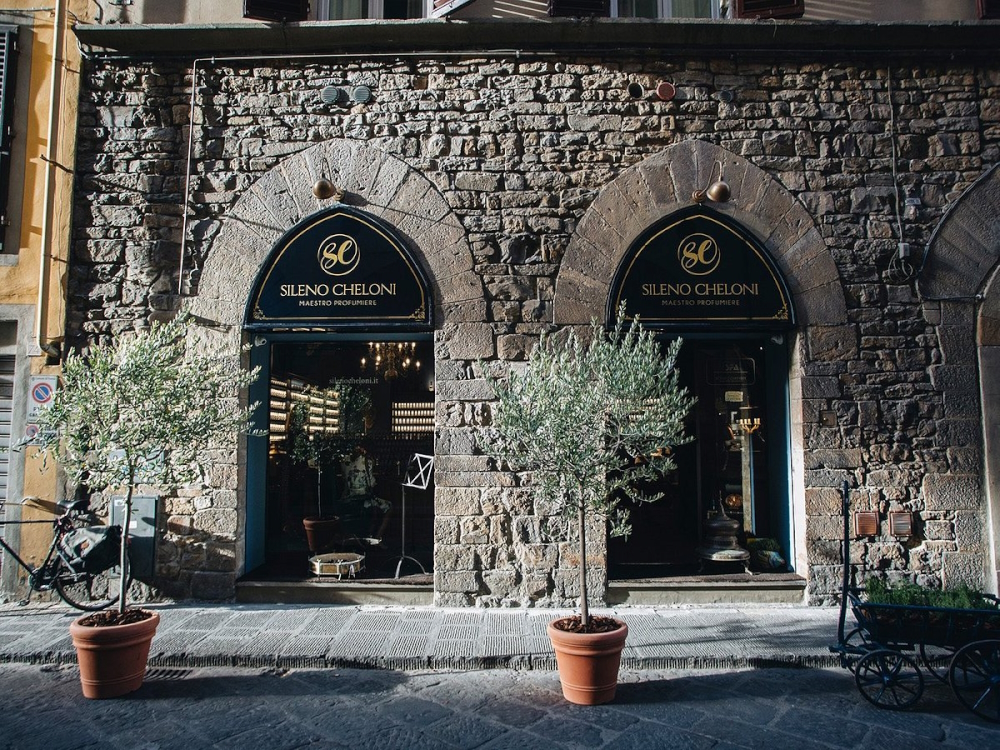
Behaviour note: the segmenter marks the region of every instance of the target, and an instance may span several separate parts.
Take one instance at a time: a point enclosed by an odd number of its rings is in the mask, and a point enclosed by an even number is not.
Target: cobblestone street
[[[141,690],[124,699],[91,702],[81,697],[76,666],[4,664],[0,671],[0,746],[6,750],[105,748],[192,749],[205,747],[280,750],[299,748],[403,749],[440,748],[601,748],[653,750],[659,748],[770,748],[986,748],[1000,745],[1000,728],[982,721],[963,709],[943,686],[929,684],[916,712],[896,713],[870,707],[858,694],[848,671],[836,669],[625,671],[615,703],[598,707],[576,707],[562,700],[556,672],[498,670],[453,672],[370,670],[273,670],[218,668],[158,668],[151,670]]]

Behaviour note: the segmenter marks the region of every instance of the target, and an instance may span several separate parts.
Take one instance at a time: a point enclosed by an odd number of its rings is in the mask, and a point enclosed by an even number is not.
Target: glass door
[[[724,544],[753,553],[765,547],[777,555],[750,554],[747,562],[754,571],[786,572],[790,537],[787,402],[787,351],[781,335],[764,338],[721,340],[686,339],[677,362],[683,381],[698,401],[688,419],[688,432],[695,440],[676,449],[678,470],[650,488],[663,493],[661,501],[632,509],[633,533],[628,539],[609,539],[609,565],[612,579],[743,572],[744,561],[720,562],[710,553]],[[718,531],[722,527],[736,530],[727,542],[720,541]]]

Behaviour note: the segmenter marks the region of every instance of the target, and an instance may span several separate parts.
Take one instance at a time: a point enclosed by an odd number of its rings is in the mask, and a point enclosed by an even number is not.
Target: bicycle
[[[55,504],[36,498],[27,497],[21,504],[58,514],[51,520],[0,520],[0,525],[53,524],[53,538],[43,562],[35,567],[20,557],[1,535],[0,548],[7,552],[12,560],[27,572],[28,594],[19,604],[26,605],[30,599],[32,592],[55,591],[66,604],[84,611],[98,611],[118,600],[121,582],[119,557],[121,540],[121,529],[117,526],[89,526],[83,521],[90,508],[90,499],[67,499]],[[113,550],[106,548],[101,556],[104,560],[87,561],[74,551],[72,543],[75,534],[78,539],[80,530],[89,530],[94,538],[103,537],[102,543],[113,545]],[[132,581],[129,573],[127,586]]]

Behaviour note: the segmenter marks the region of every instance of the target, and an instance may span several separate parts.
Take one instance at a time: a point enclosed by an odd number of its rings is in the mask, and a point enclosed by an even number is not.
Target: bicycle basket
[[[94,526],[75,529],[64,536],[61,542],[61,549],[65,560],[74,571],[95,574],[113,567],[119,560],[121,533],[120,526]]]

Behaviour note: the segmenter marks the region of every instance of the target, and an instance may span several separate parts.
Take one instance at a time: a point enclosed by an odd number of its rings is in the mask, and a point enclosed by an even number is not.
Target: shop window
[[[804,0],[735,0],[734,9],[734,18],[798,18],[804,14]]]
[[[408,561],[402,568],[409,575],[431,570],[433,562],[433,487],[407,489],[404,503],[402,483],[413,454],[434,455],[433,343],[429,336],[416,334],[411,339],[399,336],[373,340],[282,341],[271,344],[268,402],[269,443],[266,474],[264,565],[258,575],[293,579],[309,577],[311,557],[326,554],[358,554],[364,556],[364,568],[351,574],[360,581],[394,577],[404,539]]]
[[[419,18],[424,16],[424,0],[317,0],[316,11],[316,18],[321,21],[340,20],[373,19],[390,19],[401,20]]]
[[[600,17],[647,18],[720,18],[720,0],[549,0],[548,9],[548,16],[579,17],[595,16]]]
[[[298,22],[307,21],[309,14],[309,0],[244,0],[244,18],[266,21],[279,22]]]
[[[16,27],[0,26],[0,252],[7,251],[6,230],[8,223],[7,206],[9,195],[11,148],[13,137],[14,98],[16,83],[16,73],[17,31]]]

